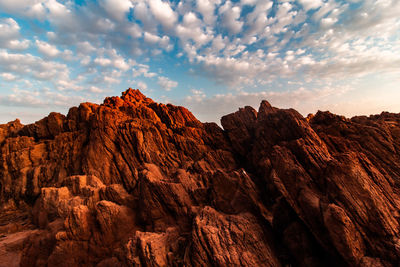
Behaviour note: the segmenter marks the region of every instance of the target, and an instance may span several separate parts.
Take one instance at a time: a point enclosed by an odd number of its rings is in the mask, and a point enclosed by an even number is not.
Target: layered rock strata
[[[0,266],[92,266],[394,266],[400,261],[399,193],[400,185],[400,115],[388,113],[367,117],[356,117],[349,119],[326,112],[320,112],[305,118],[293,109],[278,109],[263,100],[258,111],[248,106],[221,118],[222,129],[216,123],[201,123],[186,108],[156,103],[136,90],[129,89],[119,97],[106,98],[101,105],[87,103],[71,108],[66,116],[54,112],[34,124],[22,125],[18,120],[0,126],[0,262]]]

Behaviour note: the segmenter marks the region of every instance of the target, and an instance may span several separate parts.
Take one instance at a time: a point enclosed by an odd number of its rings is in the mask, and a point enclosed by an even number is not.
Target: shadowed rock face
[[[374,116],[348,119],[324,111],[304,118],[297,111],[274,108],[263,100],[258,111],[248,106],[221,118],[223,129],[213,123],[200,123],[186,108],[155,103],[137,90],[129,89],[119,97],[106,98],[102,105],[87,103],[71,108],[67,116],[55,113],[33,124],[24,126],[18,120],[0,126],[0,266],[86,266],[365,266],[396,266],[400,259],[399,197],[400,181],[400,115],[387,113]]]

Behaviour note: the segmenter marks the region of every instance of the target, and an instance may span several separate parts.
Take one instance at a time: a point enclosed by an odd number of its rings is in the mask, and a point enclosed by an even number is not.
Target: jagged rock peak
[[[121,99],[125,100],[123,101],[133,102],[137,102],[144,101],[148,99],[146,96],[141,93],[139,89],[134,89],[130,88],[123,92],[122,91],[122,95]]]
[[[317,113],[311,116],[308,116],[309,118],[310,123],[315,124],[319,124],[323,123],[329,125],[327,124],[331,124],[335,122],[347,122],[350,120],[343,116],[337,115],[332,113],[328,111],[318,111]]]
[[[104,105],[117,108],[121,106],[136,106],[142,104],[147,105],[154,102],[153,100],[147,97],[141,93],[139,89],[134,89],[130,88],[123,92],[121,97],[109,97],[105,98],[103,105],[104,103]]]
[[[264,100],[263,100],[260,105],[258,113],[259,112],[261,114],[266,114],[275,112],[278,109],[274,107],[272,107],[272,106],[268,101]]]

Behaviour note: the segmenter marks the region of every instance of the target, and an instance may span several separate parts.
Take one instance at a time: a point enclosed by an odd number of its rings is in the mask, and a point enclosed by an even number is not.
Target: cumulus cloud
[[[0,50],[0,70],[4,72],[13,73],[31,76],[37,79],[42,80],[50,80],[54,78],[60,79],[69,77],[69,70],[66,64],[64,64],[52,61],[46,61],[39,57],[28,54],[23,54],[9,53],[4,50]]]
[[[203,101],[206,97],[206,95],[203,90],[190,89],[191,95],[185,97],[184,101],[187,102],[199,102]]]
[[[299,0],[299,1],[302,5],[305,10],[307,11],[312,9],[316,9],[320,7],[322,5],[322,1],[320,0]]]
[[[168,78],[163,76],[159,76],[161,77],[158,77],[158,82],[157,82],[164,90],[169,91],[178,86],[178,82],[171,80]]]
[[[221,16],[222,24],[230,33],[231,34],[235,34],[239,33],[242,29],[244,22],[240,20],[240,16],[241,10],[240,6],[232,6],[232,2],[228,0],[224,5],[220,7],[219,12]]]
[[[44,5],[48,12],[47,15],[49,21],[61,29],[71,31],[71,30],[75,30],[80,27],[79,26],[80,18],[76,16],[76,14],[69,8],[65,5],[55,0],[48,0],[46,1],[45,1]]]
[[[26,40],[19,41],[21,40],[10,40],[6,46],[5,47],[11,50],[23,50],[27,49],[30,45],[30,41],[25,39]]]
[[[168,2],[165,2],[161,0],[150,0],[148,1],[151,12],[154,16],[165,28],[170,29],[171,29],[176,22],[177,20],[177,15]]]
[[[104,67],[107,66],[111,65],[112,61],[110,59],[101,57],[99,58],[94,59],[94,63],[99,65],[100,66]]]
[[[153,45],[157,45],[162,47],[166,49],[165,50],[169,51],[172,47],[169,43],[170,39],[169,37],[165,35],[161,37],[157,35],[147,32],[145,32],[143,36],[144,41],[149,44]]]
[[[96,86],[90,86],[89,90],[90,92],[98,94],[99,93],[103,93],[104,91],[104,90]]]
[[[266,36],[262,36],[263,31],[269,24],[273,22],[273,20],[269,19],[268,19],[267,15],[268,11],[272,8],[274,2],[270,1],[259,1],[255,6],[252,12],[249,13],[246,18],[246,24],[249,25],[246,33],[248,37],[252,37],[256,35],[256,38],[263,38]],[[248,4],[248,2],[245,3]]]
[[[10,73],[1,73],[0,76],[3,80],[8,81],[8,82],[16,80],[17,78],[14,74]]]
[[[71,4],[50,0],[43,1],[35,0],[33,4],[38,13],[42,6],[46,12],[42,15],[52,24],[54,32],[48,32],[49,42],[36,39],[35,44],[42,55],[49,58],[62,57],[66,60],[73,60],[71,49],[62,51],[60,47],[75,43],[79,61],[85,69],[93,67],[114,68],[125,72],[134,67],[124,57],[148,53],[152,56],[159,55],[163,50],[169,52],[173,50],[175,37],[179,40],[178,55],[185,55],[191,64],[198,64],[208,77],[214,77],[218,82],[235,86],[262,83],[275,77],[288,77],[301,71],[311,75],[317,66],[321,67],[315,76],[336,76],[340,67],[364,74],[365,70],[355,62],[351,64],[339,59],[349,50],[361,49],[360,45],[352,44],[349,40],[364,41],[379,33],[383,39],[393,35],[399,27],[396,12],[400,5],[397,1],[380,2],[375,4],[370,1],[363,2],[355,9],[350,9],[348,4],[339,3],[333,0],[321,1],[299,0],[297,5],[291,1],[257,1],[247,0],[238,2],[215,0],[198,1],[176,5],[164,0],[135,1],[125,0],[112,1],[102,0],[99,5],[108,15],[110,19],[102,17],[98,7],[92,3],[85,7],[77,7]],[[3,29],[0,33],[0,46],[9,49],[23,49],[29,47],[29,40],[18,39],[20,29],[16,20],[2,20]],[[387,70],[397,62],[395,57],[388,59],[377,45],[377,38],[375,44],[371,44],[358,54],[359,58],[365,58],[369,49],[377,55],[378,66],[387,66]],[[27,1],[19,0],[14,3],[0,0],[0,5],[10,12],[24,14],[32,9]],[[295,44],[295,49],[305,50],[309,54],[305,58],[297,54],[286,55],[287,44]],[[153,78],[156,73],[136,67],[133,76],[142,75],[146,78]],[[107,55],[99,51],[99,47],[108,47],[117,48],[117,56]],[[128,22],[126,18],[131,9],[135,20],[141,23]],[[327,55],[332,69],[324,68],[326,64],[321,54]],[[384,49],[388,53],[397,47],[392,46]],[[305,22],[308,15],[315,23]],[[246,6],[250,12],[242,12]],[[81,28],[82,32],[76,32],[75,28]],[[346,23],[347,27],[341,27],[341,23]],[[122,50],[128,46],[130,51]],[[300,5],[304,10],[296,9]],[[357,60],[361,63],[368,60]]]
[[[20,107],[32,107],[37,108],[44,107],[46,103],[41,99],[37,97],[32,95],[30,91],[24,91],[24,92],[16,94],[12,94],[5,96],[0,96],[0,105],[4,106],[8,106],[15,107],[15,106]]]
[[[142,64],[138,64],[132,71],[133,77],[144,76],[142,77],[150,78],[154,77],[158,74],[155,73],[150,71],[150,67],[148,65]]]
[[[197,10],[203,17],[204,22],[209,25],[213,24],[216,20],[215,11],[216,5],[220,4],[221,1],[219,0],[196,0],[196,6]]]
[[[202,23],[195,13],[189,12],[183,15],[182,24],[176,26],[176,32],[177,35],[180,39],[182,43],[186,43],[188,40],[192,40],[197,48],[207,43],[213,38],[213,34],[209,34],[204,31]]]
[[[138,89],[143,90],[141,91],[146,91],[148,87],[146,83],[142,81],[138,81],[136,84],[137,84]]]
[[[15,0],[11,1],[7,0],[0,0],[0,10],[2,10],[5,12],[10,13],[14,13],[32,18],[42,19],[45,13],[44,1],[42,0]]]
[[[57,47],[46,42],[38,40],[36,40],[36,45],[39,52],[44,55],[48,57],[55,57],[60,54],[60,52],[57,48]]]
[[[145,2],[141,1],[134,6],[134,17],[141,21],[143,25],[143,30],[151,32],[155,32],[157,27],[157,23],[148,6]]]
[[[20,35],[20,27],[16,21],[14,19],[10,18],[3,18],[5,19],[0,19],[0,48],[5,48],[13,50],[24,50],[28,48],[30,43],[30,41],[25,39],[21,40]]]
[[[0,38],[3,39],[13,39],[17,37],[18,37],[20,28],[18,24],[14,19],[10,18],[5,18],[7,19],[2,19],[0,22],[0,30],[1,28],[0,34]]]
[[[102,55],[100,55],[95,58],[94,57],[93,63],[98,66],[105,68],[113,68],[117,69],[121,71],[126,71],[130,69],[132,64],[135,62],[127,60],[129,61],[127,61],[120,55],[118,53],[115,49],[110,49],[112,50],[102,50],[100,54]]]
[[[120,20],[120,21],[125,19],[126,14],[133,6],[130,0],[101,0],[99,4],[103,7],[107,14],[109,14],[112,18],[116,20]]]
[[[50,91],[46,89],[42,90],[37,90],[33,91],[16,88],[13,88],[12,93],[8,95],[4,96],[0,96],[0,106],[9,106],[13,107],[17,106],[26,108],[27,107],[44,109],[51,108],[68,108],[81,102],[85,99],[81,96],[70,95],[65,93],[59,93]]]

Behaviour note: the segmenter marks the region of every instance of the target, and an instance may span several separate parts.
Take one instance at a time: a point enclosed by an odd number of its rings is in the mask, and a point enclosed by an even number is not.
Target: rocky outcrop
[[[400,115],[387,113],[368,117],[356,117],[349,119],[326,112],[320,112],[305,118],[294,110],[277,109],[264,100],[257,111],[249,106],[221,118],[222,129],[214,123],[200,123],[186,108],[155,103],[137,90],[129,89],[119,97],[106,98],[101,105],[85,103],[71,109],[66,116],[54,113],[36,123],[24,126],[18,120],[0,126],[0,262],[23,266],[285,266],[395,266],[400,261],[399,188]]]
[[[399,262],[399,200],[397,183],[399,170],[397,167],[399,146],[398,139],[399,115],[391,114],[388,120],[384,112],[381,116],[363,117],[356,117],[351,120],[325,112],[320,112],[306,119],[294,110],[285,110],[273,108],[266,102],[262,102],[252,127],[248,127],[244,137],[251,136],[251,142],[246,142],[246,151],[234,144],[234,150],[246,160],[245,165],[259,180],[259,185],[266,187],[264,202],[268,208],[274,211],[272,225],[293,255],[297,264],[308,266],[314,261],[320,265],[337,262],[336,265],[379,265],[390,266]],[[242,119],[247,116],[241,113],[255,113],[251,110],[241,110],[222,119],[223,126],[227,124],[228,135],[236,135],[230,140],[242,140],[235,129],[231,130],[231,125],[243,125]],[[306,252],[298,253],[304,247],[309,247]],[[299,240],[290,238],[299,234]],[[287,215],[280,214],[284,208]],[[311,254],[306,259],[304,254]]]

